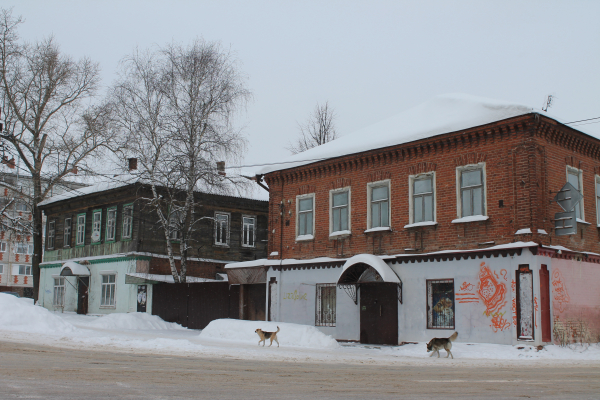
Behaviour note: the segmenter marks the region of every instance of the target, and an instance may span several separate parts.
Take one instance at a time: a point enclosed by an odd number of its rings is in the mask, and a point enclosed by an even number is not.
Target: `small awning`
[[[354,284],[362,282],[384,282],[401,283],[400,279],[387,263],[377,256],[369,254],[359,254],[348,259],[343,266],[342,271],[338,280],[338,284]]]
[[[90,276],[90,272],[88,267],[73,261],[66,261],[63,265],[60,271],[60,276]]]

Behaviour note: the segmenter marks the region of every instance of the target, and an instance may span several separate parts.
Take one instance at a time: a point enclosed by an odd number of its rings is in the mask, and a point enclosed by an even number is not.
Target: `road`
[[[5,399],[228,399],[332,399],[465,398],[525,398],[600,399],[600,363],[578,364],[559,362],[551,366],[529,362],[493,363],[471,363],[466,360],[432,360],[424,365],[409,362],[405,365],[316,364],[311,363],[259,362],[227,358],[219,359],[108,352],[100,350],[88,351],[66,349],[0,341],[0,398]]]

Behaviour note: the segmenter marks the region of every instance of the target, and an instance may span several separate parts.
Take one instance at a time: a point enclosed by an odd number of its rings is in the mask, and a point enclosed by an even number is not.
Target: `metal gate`
[[[237,318],[237,305],[239,301],[239,286],[231,286],[226,282],[206,282],[202,283],[168,284],[164,283],[154,285],[152,295],[152,314],[156,315],[169,322],[174,322],[191,329],[204,329],[212,320],[223,318]]]

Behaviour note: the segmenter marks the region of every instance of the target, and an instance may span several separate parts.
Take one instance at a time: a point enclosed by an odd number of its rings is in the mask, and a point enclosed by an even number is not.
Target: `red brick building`
[[[341,339],[395,343],[399,341],[424,340],[436,334],[428,329],[456,329],[463,340],[511,343],[524,339],[541,343],[579,334],[574,325],[584,326],[590,337],[597,337],[600,327],[600,297],[596,289],[600,280],[600,221],[598,210],[600,191],[600,141],[541,112],[524,106],[465,96],[442,96],[391,119],[290,158],[284,163],[262,169],[259,176],[269,186],[269,261],[229,265],[229,269],[263,268],[271,282],[307,283],[311,276],[316,287],[304,311],[285,307],[280,295],[269,293],[277,307],[267,305],[274,320],[307,323],[314,308],[317,327],[322,317],[320,309],[336,307],[340,318],[340,293],[348,292],[359,312],[343,304],[346,321],[343,330],[336,324],[323,329]],[[556,236],[554,215],[562,210],[552,199],[568,180],[584,195],[576,210],[578,219],[576,235]],[[397,327],[393,327],[396,317],[371,321],[359,304],[377,302],[367,283],[384,281],[398,285],[398,304],[388,306],[397,311]],[[337,284],[336,300],[324,305],[321,284]],[[388,266],[365,264],[364,255],[376,256]],[[373,331],[391,331],[389,339],[373,338]],[[337,275],[318,277],[321,269],[337,269]],[[307,271],[292,279],[285,271]],[[382,296],[395,288],[374,290]]]

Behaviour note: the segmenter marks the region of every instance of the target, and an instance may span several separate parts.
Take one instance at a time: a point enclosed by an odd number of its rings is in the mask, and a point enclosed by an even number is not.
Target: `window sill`
[[[591,223],[585,221],[579,218],[576,218],[577,223],[579,223],[587,225],[591,225]]]
[[[314,235],[310,234],[308,235],[303,235],[297,236],[295,240],[298,241],[305,241],[314,240]]]
[[[478,215],[476,216],[471,216],[459,218],[452,221],[452,223],[462,223],[475,222],[488,220],[490,218],[487,216],[482,215]]]
[[[114,306],[101,306],[98,308],[103,309],[116,309],[116,305],[112,305]]]
[[[271,256],[278,256],[279,254],[279,252],[275,251],[272,252],[268,255]]]
[[[342,230],[344,231],[339,231],[330,233],[329,237],[332,238],[351,235],[351,231],[349,230]]]
[[[392,230],[391,227],[377,227],[375,228],[371,228],[364,231],[364,233],[379,232],[386,231],[390,231]]]
[[[437,225],[437,222],[435,221],[423,221],[425,222],[421,222],[409,224],[404,226],[404,229],[408,229],[418,227],[429,226],[433,226]]]
[[[250,245],[246,245],[242,244],[241,246],[242,248],[251,249],[255,248],[257,246]]]
[[[226,248],[229,248],[230,247],[229,244],[221,243],[214,243],[214,246]]]

